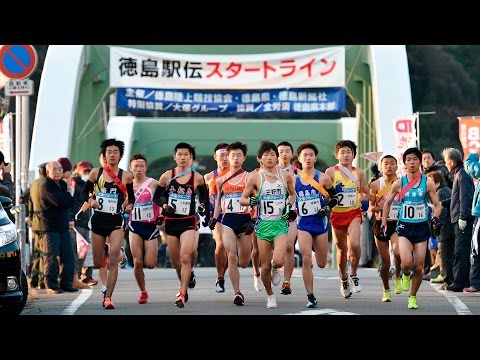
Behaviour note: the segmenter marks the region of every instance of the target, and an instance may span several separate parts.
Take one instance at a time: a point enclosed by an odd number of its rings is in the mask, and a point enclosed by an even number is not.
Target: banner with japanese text
[[[402,175],[406,174],[405,166],[403,162],[403,154],[405,150],[412,147],[416,147],[418,143],[417,132],[416,128],[417,114],[411,114],[413,115],[402,116],[398,116],[393,119],[393,127],[395,143],[395,152],[394,156],[396,157],[398,164],[398,173]]]
[[[469,117],[458,117],[459,125],[459,139],[463,149],[464,157],[464,162],[469,153],[476,153],[476,148],[480,147],[480,117],[471,116]]]
[[[346,94],[344,88],[309,89],[298,89],[244,90],[176,90],[133,88],[117,88],[117,107],[126,110],[138,110],[168,112],[209,113],[224,113],[228,114],[237,113],[320,113],[343,112],[346,107]]]
[[[313,49],[289,52],[258,54],[234,55],[189,54],[160,52],[112,46],[110,50],[110,86],[120,88],[189,89],[254,89],[295,88],[316,88],[345,87],[345,50],[344,46]]]

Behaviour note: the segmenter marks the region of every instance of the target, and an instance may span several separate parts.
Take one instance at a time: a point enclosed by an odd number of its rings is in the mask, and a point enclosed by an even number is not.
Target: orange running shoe
[[[175,302],[175,305],[180,308],[183,308],[185,305],[185,301],[186,303],[184,292],[183,294],[182,290],[178,290],[180,291],[176,294],[177,298]]]
[[[141,304],[146,304],[148,301],[148,294],[146,290],[145,291],[141,291],[140,297],[137,300],[138,303]]]
[[[106,309],[115,309],[115,307],[113,303],[112,302],[110,297],[105,297],[103,303],[103,307]]]

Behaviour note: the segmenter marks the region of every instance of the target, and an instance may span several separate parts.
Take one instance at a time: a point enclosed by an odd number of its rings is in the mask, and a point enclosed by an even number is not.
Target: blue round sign
[[[36,51],[32,45],[4,45],[0,50],[0,71],[6,76],[11,79],[23,79],[29,77],[34,71],[37,65],[37,61],[38,59]]]

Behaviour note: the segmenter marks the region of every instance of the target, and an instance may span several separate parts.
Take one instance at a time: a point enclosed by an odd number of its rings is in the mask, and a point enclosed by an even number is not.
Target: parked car
[[[28,297],[28,285],[26,276],[22,269],[21,257],[21,253],[17,237],[17,229],[7,213],[12,209],[13,205],[11,198],[0,196],[0,315],[19,315],[24,308]]]

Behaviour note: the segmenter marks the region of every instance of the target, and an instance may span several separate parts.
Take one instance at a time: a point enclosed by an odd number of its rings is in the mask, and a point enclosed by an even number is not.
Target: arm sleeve
[[[161,207],[163,207],[164,204],[167,203],[167,198],[164,194],[165,190],[165,187],[158,185],[155,190],[152,200],[154,203]]]
[[[210,219],[210,206],[208,205],[209,199],[209,192],[205,182],[200,186],[199,186],[197,190],[198,192],[200,204],[201,202],[204,206],[205,210],[205,214],[204,214],[207,221]]]
[[[334,188],[336,187],[333,187],[329,189],[326,189],[327,192],[332,198],[336,196],[337,192],[338,191]]]
[[[94,188],[94,183],[89,180],[87,180],[84,186],[81,191],[80,196],[81,200],[85,202],[88,201],[90,192],[92,192]]]
[[[128,183],[126,184],[128,199],[128,203],[133,205],[135,202],[135,194],[133,188],[133,183]]]

